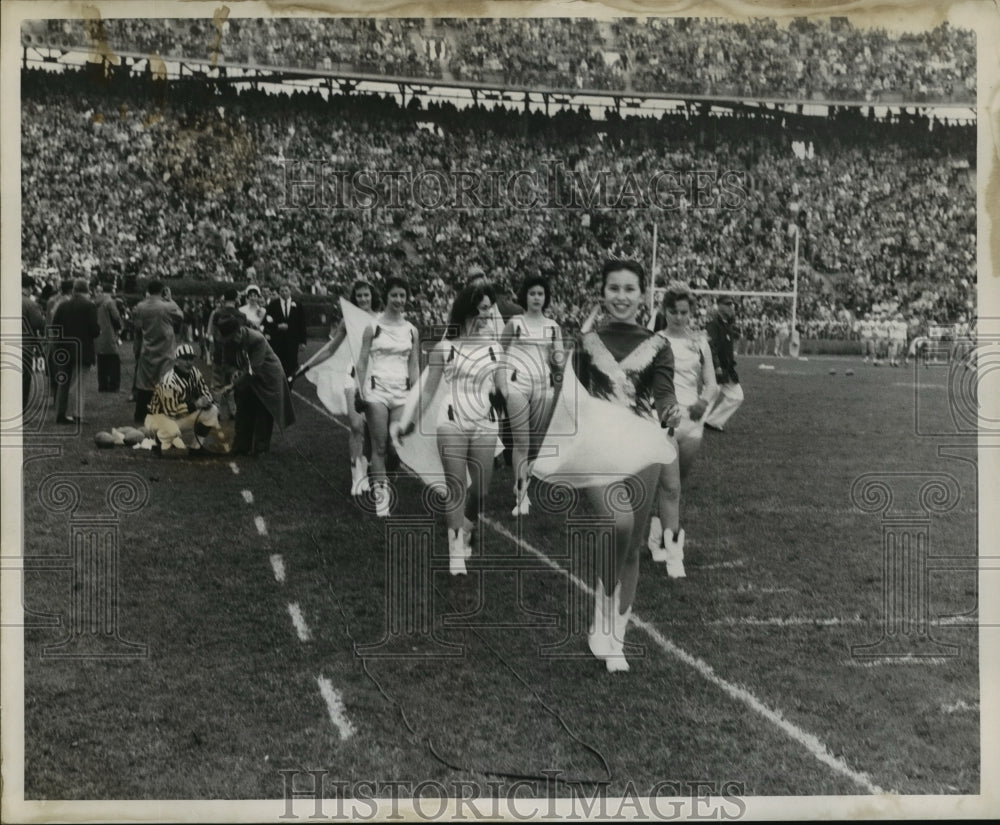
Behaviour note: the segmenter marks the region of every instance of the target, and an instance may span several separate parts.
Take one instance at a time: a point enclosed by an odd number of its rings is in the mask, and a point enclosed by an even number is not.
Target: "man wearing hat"
[[[195,364],[195,349],[189,344],[181,344],[176,350],[172,368],[166,372],[155,386],[144,423],[146,429],[152,431],[159,442],[162,452],[196,446],[194,437],[196,424],[210,428],[219,428],[218,409],[214,404],[211,392],[205,379]]]
[[[280,361],[261,332],[243,324],[235,317],[225,316],[216,323],[224,341],[230,342],[235,347],[237,372],[234,377],[233,388],[236,401],[235,434],[232,453],[238,455],[255,455],[269,451],[273,428],[275,424],[282,430],[294,423],[295,418],[289,386]]]
[[[705,417],[704,423],[706,428],[722,432],[726,423],[743,402],[744,396],[736,369],[734,350],[735,341],[739,339],[739,332],[734,322],[735,316],[735,306],[733,296],[723,295],[717,298],[717,311],[706,325],[706,332],[712,352],[719,392],[713,406]]]

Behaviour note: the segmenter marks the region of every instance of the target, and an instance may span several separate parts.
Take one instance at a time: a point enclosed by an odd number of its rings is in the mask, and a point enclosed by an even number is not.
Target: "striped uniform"
[[[172,418],[177,418],[187,415],[196,410],[196,401],[203,396],[212,397],[208,386],[203,376],[196,367],[192,367],[188,378],[184,379],[171,368],[154,387],[153,396],[148,408],[148,414],[165,415]]]
[[[144,423],[145,428],[153,432],[163,448],[194,446],[194,432],[196,423],[212,429],[219,426],[218,409],[215,405],[205,410],[199,410],[196,406],[197,400],[203,396],[212,397],[205,379],[196,367],[192,367],[190,375],[185,379],[172,369],[155,385]]]

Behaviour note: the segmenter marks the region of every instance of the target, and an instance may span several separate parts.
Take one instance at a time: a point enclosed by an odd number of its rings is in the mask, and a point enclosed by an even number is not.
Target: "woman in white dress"
[[[525,278],[517,300],[526,311],[509,319],[501,338],[507,382],[506,406],[513,438],[512,461],[515,473],[514,504],[512,515],[529,515],[530,501],[528,496],[529,462],[541,436],[551,410],[557,373],[563,368],[564,352],[561,329],[557,323],[543,314],[551,302],[550,286],[546,278],[536,275]]]
[[[465,560],[471,555],[471,537],[483,509],[491,480],[498,436],[497,393],[506,396],[506,381],[502,368],[502,352],[494,331],[494,292],[488,284],[473,281],[457,295],[452,306],[445,338],[436,344],[430,354],[426,374],[415,402],[407,405],[407,412],[401,420],[390,425],[391,436],[396,443],[410,433],[435,396],[443,378],[446,385],[435,426],[437,447],[444,473],[447,492],[444,513],[448,529],[450,573],[463,576],[466,572]]]
[[[400,419],[411,388],[416,386],[419,370],[419,335],[416,327],[404,317],[410,289],[406,280],[393,276],[386,279],[383,296],[385,308],[375,323],[365,330],[358,361],[359,407],[365,414],[372,445],[371,470],[377,516],[386,518],[390,513],[390,498],[386,468],[386,458],[390,424]]]
[[[678,452],[681,485],[690,472],[701,446],[704,430],[704,415],[718,391],[711,352],[706,336],[691,329],[690,324],[695,302],[689,287],[681,281],[670,281],[662,300],[662,310],[667,326],[658,333],[669,341],[674,360],[674,389],[682,418],[670,437]],[[659,489],[658,516],[652,519],[648,545],[654,561],[666,562],[668,575],[674,578],[684,578],[683,554],[684,530],[678,529],[675,535],[665,536],[661,524],[675,522],[679,516],[680,487],[675,490]]]
[[[345,352],[345,358],[335,357],[347,340],[347,331],[345,322],[342,318],[331,331],[329,339],[299,370],[316,385],[318,397],[331,413],[338,415],[347,414],[350,428],[349,443],[352,483],[351,494],[357,496],[369,490],[368,473],[368,462],[364,455],[365,427],[365,416],[356,409],[357,375],[353,356]],[[377,305],[373,291],[369,283],[363,280],[356,280],[351,288],[349,301],[367,314],[373,324],[378,318]]]
[[[600,294],[606,320],[594,328],[598,305],[581,328],[570,370],[565,371],[542,451],[533,465],[533,475],[549,483],[569,485],[583,490],[593,512],[614,526],[612,540],[598,539],[594,618],[588,636],[589,649],[612,672],[629,670],[623,647],[638,583],[640,554],[660,486],[680,489],[677,452],[664,433],[680,421],[673,386],[673,363],[670,343],[637,322],[648,284],[643,267],[633,260],[608,260],[601,273]]]

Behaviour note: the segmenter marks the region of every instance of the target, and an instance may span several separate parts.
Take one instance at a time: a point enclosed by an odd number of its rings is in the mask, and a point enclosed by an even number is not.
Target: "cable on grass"
[[[395,707],[408,731],[421,742],[433,758],[450,770],[500,777],[507,779],[571,785],[607,785],[613,780],[614,776],[604,755],[573,732],[561,714],[547,703],[534,688],[492,644],[476,628],[465,628],[472,631],[501,664],[524,686],[544,709],[559,723],[570,739],[594,755],[601,764],[605,777],[598,779],[586,777],[555,777],[538,774],[507,771],[491,768],[473,768],[458,763],[440,754],[429,735],[421,734],[410,722],[401,703],[387,691],[371,671],[366,658],[361,657],[363,671],[387,702]],[[340,601],[333,592],[332,584],[327,586],[341,615],[345,631],[352,644],[357,644],[351,632],[349,619]],[[303,460],[323,481],[328,488],[336,489],[325,473],[321,472],[297,446],[292,446]],[[304,530],[318,552],[323,549],[310,531]],[[436,585],[435,591],[453,611],[454,606]]]

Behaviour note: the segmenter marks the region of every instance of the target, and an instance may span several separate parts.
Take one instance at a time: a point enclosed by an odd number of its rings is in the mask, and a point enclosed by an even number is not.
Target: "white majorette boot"
[[[654,515],[651,519],[650,529],[647,546],[651,553],[654,562],[667,562],[667,553],[663,546],[664,534],[660,518]]]
[[[686,576],[683,561],[684,556],[683,550],[685,535],[683,529],[679,529],[676,542],[673,540],[669,530],[664,532],[664,540],[666,559],[666,566],[668,575],[672,578],[685,578]]]
[[[362,459],[359,459],[351,463],[351,475],[352,479],[351,486],[351,494],[356,497],[362,494],[361,484],[363,479],[366,481],[365,477],[362,473],[362,467],[361,463]]]
[[[529,515],[530,511],[530,500],[528,496],[528,479],[517,479],[514,487],[515,505],[511,512],[511,516],[525,515]]]
[[[462,532],[463,536],[464,558],[469,560],[473,553],[473,544],[472,537],[476,528],[476,524],[471,520],[465,517]]]
[[[449,571],[451,575],[466,575],[467,572],[465,564],[465,545],[462,529],[448,529],[449,553]]]
[[[359,489],[361,493],[368,492],[371,488],[368,475],[369,467],[369,460],[363,455],[361,455],[358,460],[360,467],[359,474],[360,478],[359,483]]]
[[[391,497],[388,483],[384,481],[374,483],[373,493],[376,511],[376,515],[381,518],[389,517],[391,513],[390,511]]]
[[[588,633],[588,645],[593,655],[600,659],[606,659],[612,652],[612,642],[611,638],[613,630],[609,613],[609,601],[605,593],[603,581],[598,580],[595,590],[595,598],[594,617]]]
[[[620,581],[614,593],[610,606],[612,622],[612,631],[610,639],[611,654],[604,660],[608,672],[627,672],[630,668],[624,654],[624,643],[625,635],[632,611],[631,607],[623,614],[619,613],[621,584]]]

